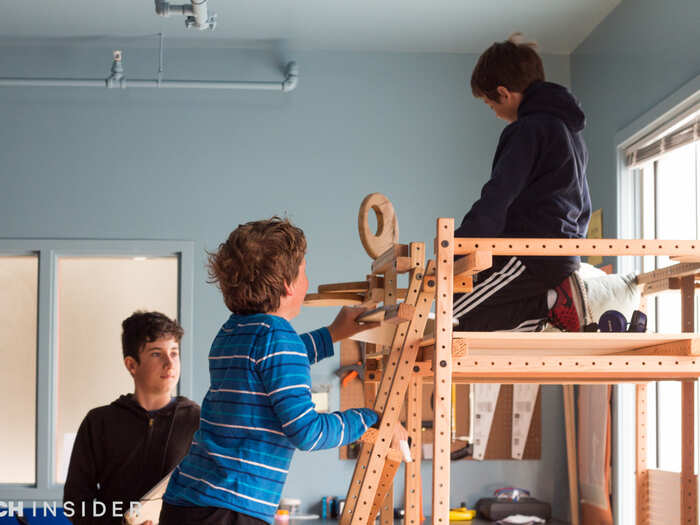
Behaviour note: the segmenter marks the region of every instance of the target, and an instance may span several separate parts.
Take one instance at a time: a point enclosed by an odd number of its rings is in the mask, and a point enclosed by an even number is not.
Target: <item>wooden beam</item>
[[[329,293],[354,293],[361,294],[366,293],[369,289],[369,283],[366,281],[359,281],[355,282],[335,283],[318,285],[318,293],[322,294]]]
[[[458,377],[477,379],[479,378],[492,379],[492,382],[517,382],[521,379],[561,380],[563,384],[576,379],[605,380],[610,383],[628,380],[642,382],[658,379],[688,379],[700,377],[700,358],[692,356],[600,356],[596,355],[524,356],[519,355],[501,356],[475,356],[471,354],[463,358],[457,358],[453,364],[453,374]]]
[[[637,275],[636,282],[640,284],[645,283],[649,283],[665,279],[681,277],[689,275],[697,275],[700,271],[700,264],[696,263],[680,263],[655,270]]]
[[[638,384],[636,387],[636,431],[635,435],[636,449],[635,459],[636,463],[635,475],[636,483],[635,487],[636,495],[636,525],[649,525],[649,473],[647,465],[647,456],[648,452],[647,445],[647,384]]]
[[[694,437],[695,393],[695,380],[682,382],[682,410],[681,414],[682,420],[681,424],[682,428],[682,444],[681,495],[681,525],[696,525],[698,521],[697,505],[698,501],[697,484],[697,477],[694,472],[694,463],[695,441]]]
[[[358,294],[350,293],[313,293],[306,295],[303,304],[306,306],[347,306],[360,305],[365,301],[364,296]]]
[[[452,378],[452,325],[453,309],[454,259],[455,250],[454,241],[454,219],[438,219],[436,241],[436,275],[437,287],[435,299],[436,329],[435,348],[433,361],[434,385],[434,419],[433,466],[432,481],[433,485],[432,504],[433,525],[449,525],[451,449],[450,437]]]
[[[492,252],[485,250],[478,250],[467,254],[454,262],[454,273],[455,277],[464,275],[465,276],[471,276],[492,266]]]
[[[556,355],[611,355],[623,352],[644,350],[651,354],[664,351],[667,345],[677,345],[678,355],[697,355],[700,337],[689,334],[616,333],[524,332],[453,332],[453,338],[467,340],[469,355],[499,355],[504,356],[516,354],[520,357],[527,355],[531,356]],[[425,339],[424,345],[432,344],[431,339]]]
[[[421,491],[422,487],[420,470],[422,449],[422,398],[423,386],[422,379],[419,375],[413,374],[408,387],[407,398],[407,409],[406,428],[411,439],[411,452],[412,462],[405,464],[405,495],[404,499],[405,505],[405,513],[404,524],[409,525],[421,525]]]
[[[673,258],[692,259],[699,259],[693,262],[700,262],[700,242],[693,240],[649,240],[627,239],[558,239],[516,238],[456,238],[455,255],[467,254],[479,250],[490,250],[494,256],[501,255],[505,256],[520,255],[532,256],[597,255],[603,256],[618,255],[665,255]]]

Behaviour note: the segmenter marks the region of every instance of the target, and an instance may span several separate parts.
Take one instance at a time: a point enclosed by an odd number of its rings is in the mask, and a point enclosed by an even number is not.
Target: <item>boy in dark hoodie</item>
[[[137,312],[122,322],[122,343],[125,366],[134,380],[134,393],[121,396],[109,405],[90,410],[80,425],[71,456],[64,492],[64,513],[75,524],[121,524],[123,515],[149,490],[175,467],[189,450],[193,436],[199,425],[200,409],[197,404],[182,396],[171,397],[180,376],[179,344],[184,331],[177,322],[158,312]],[[93,499],[103,504],[94,506]]]
[[[508,41],[493,44],[479,58],[471,78],[473,96],[481,99],[502,119],[510,123],[501,134],[493,162],[490,180],[483,187],[480,198],[472,207],[455,231],[455,237],[582,238],[586,236],[591,207],[586,171],[588,155],[582,135],[586,119],[574,96],[563,86],[546,82],[542,62],[533,45],[519,42],[520,34],[515,33]],[[477,275],[473,291],[455,296],[454,316],[459,319],[459,330],[468,331],[514,330],[534,331],[542,328],[547,321],[564,331],[580,331],[583,312],[579,312],[570,275],[579,268],[580,257],[495,257],[493,267]]]

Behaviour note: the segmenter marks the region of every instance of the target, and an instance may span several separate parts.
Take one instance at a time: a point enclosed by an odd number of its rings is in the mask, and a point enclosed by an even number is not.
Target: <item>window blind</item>
[[[663,125],[625,149],[624,153],[625,165],[629,167],[634,167],[655,159],[675,149],[700,140],[700,102]]]

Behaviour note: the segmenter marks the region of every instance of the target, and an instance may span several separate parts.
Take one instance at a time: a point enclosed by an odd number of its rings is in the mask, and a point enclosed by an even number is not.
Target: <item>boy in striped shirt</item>
[[[326,414],[316,414],[311,398],[310,364],[333,355],[333,343],[374,326],[357,324],[355,320],[364,309],[344,308],[331,325],[299,336],[289,323],[300,311],[308,286],[305,265],[306,240],[302,231],[287,220],[274,218],[240,225],[209,259],[210,278],[220,286],[226,304],[232,313],[213,341],[209,356],[211,386],[202,403],[200,427],[194,438],[189,453],[175,470],[167,488],[160,517],[160,525],[217,524],[260,525],[273,522],[294,449],[317,450],[338,447],[356,441],[379,418],[374,411],[364,408]],[[405,438],[405,429],[399,428],[397,437]]]

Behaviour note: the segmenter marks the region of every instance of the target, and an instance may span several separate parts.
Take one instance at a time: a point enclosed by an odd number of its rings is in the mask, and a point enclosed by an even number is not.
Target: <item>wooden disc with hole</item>
[[[366,251],[372,259],[376,259],[394,244],[398,243],[399,234],[397,218],[392,204],[387,197],[379,193],[373,193],[366,196],[363,200],[360,207],[358,218],[358,224],[360,239]],[[369,223],[369,216],[370,210],[374,210],[377,218],[377,228],[376,232],[372,232]]]

